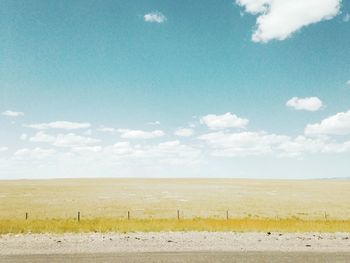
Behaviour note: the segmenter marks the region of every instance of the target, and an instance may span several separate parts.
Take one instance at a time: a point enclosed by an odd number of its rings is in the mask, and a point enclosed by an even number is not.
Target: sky
[[[0,179],[58,178],[79,177],[184,177],[301,179],[350,177],[350,2],[343,0],[203,0],[199,1],[143,0],[128,1],[114,0],[53,1],[39,0],[1,0],[0,8]]]

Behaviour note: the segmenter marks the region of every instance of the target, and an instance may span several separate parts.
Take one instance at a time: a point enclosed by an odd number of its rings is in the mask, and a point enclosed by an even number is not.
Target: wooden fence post
[[[127,215],[128,220],[130,220],[130,210],[129,212],[128,210]]]
[[[227,209],[226,214],[226,220],[229,220],[229,211]]]
[[[25,219],[28,220],[28,212],[26,212],[25,215]]]
[[[324,214],[325,219],[326,221],[328,216],[326,212],[325,211]]]
[[[181,211],[177,210],[177,219],[180,220],[180,212]]]
[[[78,222],[80,222],[80,211],[78,211]]]

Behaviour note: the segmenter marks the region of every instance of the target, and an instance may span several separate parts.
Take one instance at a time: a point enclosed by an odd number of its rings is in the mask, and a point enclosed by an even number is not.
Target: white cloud
[[[0,152],[3,152],[8,151],[8,147],[0,147]]]
[[[24,149],[17,150],[14,154],[15,158],[18,159],[44,159],[53,155],[57,152],[56,151],[52,149],[48,149],[36,148],[32,149],[22,148]]]
[[[228,113],[221,115],[210,114],[205,116],[200,119],[200,124],[204,124],[210,128],[211,129],[216,129],[237,128],[245,128],[245,126],[249,123],[248,119],[241,118],[229,112]]]
[[[111,146],[107,147],[106,148],[107,153],[111,153],[117,155],[123,155],[125,156],[134,155],[135,153],[134,149],[132,147],[129,142],[118,142]]]
[[[18,112],[10,110],[7,110],[3,112],[2,111],[2,115],[9,117],[19,117],[24,116],[24,113],[22,112]]]
[[[37,132],[34,136],[29,138],[29,141],[33,142],[48,143],[53,143],[55,140],[55,136],[49,135],[42,131],[38,131],[40,132]]]
[[[311,124],[307,125],[305,129],[305,134],[308,135],[323,135],[321,134],[330,135],[345,135],[350,134],[350,110],[346,112],[341,112],[327,118],[321,121],[321,123]]]
[[[28,140],[32,142],[43,143],[48,143],[54,146],[59,147],[83,147],[91,145],[93,145],[100,142],[100,140],[98,139],[82,136],[77,135],[72,133],[67,134],[49,135],[42,131],[41,130]]]
[[[83,129],[88,128],[92,125],[89,123],[80,123],[76,122],[60,121],[54,121],[56,122],[44,123],[34,124],[24,125],[24,127],[36,129],[40,130],[53,129],[61,129],[68,130]]]
[[[111,146],[107,146],[104,151],[106,158],[116,158],[114,159],[120,161],[124,160],[124,162],[131,161],[135,166],[135,163],[149,166],[150,165],[156,166],[161,164],[174,165],[188,165],[195,164],[200,162],[201,156],[201,151],[194,147],[188,145],[182,144],[177,140],[171,141],[162,142],[158,144],[154,145],[133,145],[128,142],[119,142]],[[137,159],[137,162],[133,161]]]
[[[309,138],[302,136],[297,136],[295,139],[285,135],[270,134],[265,132],[249,132],[229,133],[220,131],[206,134],[199,136],[198,139],[205,141],[211,148],[211,154],[215,156],[231,157],[242,156],[250,156],[273,155],[280,157],[298,157],[305,154],[328,153],[341,153],[350,151],[350,141],[339,143],[332,141],[327,137]]]
[[[339,13],[341,0],[236,0],[237,4],[245,8],[245,12],[255,15],[258,15],[256,22],[256,27],[251,39],[255,42],[267,42],[274,39],[279,40],[283,40],[291,36],[295,32],[304,27],[325,20],[331,19]]]
[[[161,130],[155,130],[150,132],[146,131],[138,130],[120,129],[118,129],[118,132],[121,133],[120,137],[126,139],[151,139],[161,137],[165,135],[165,133]]]
[[[90,153],[94,153],[101,152],[102,148],[101,146],[76,146],[72,147],[72,152],[77,152],[81,154]]]
[[[350,15],[348,12],[343,18],[343,22],[349,22],[350,20]]]
[[[174,141],[170,141],[159,143],[158,146],[153,149],[154,152],[160,156],[164,157],[163,158],[162,162],[169,164],[175,165],[188,164],[192,164],[199,163],[201,160],[201,151],[198,149],[191,146],[180,143],[180,141],[176,140]]]
[[[189,128],[179,128],[181,129],[177,129],[174,133],[174,135],[181,137],[188,137],[193,135],[194,134],[194,130]]]
[[[292,98],[286,102],[286,106],[289,107],[293,108],[296,110],[316,111],[320,110],[323,106],[323,102],[317,97],[310,97],[302,98],[294,97]]]
[[[350,85],[350,80],[349,80],[345,83],[348,85]]]
[[[148,13],[144,15],[144,20],[145,22],[156,23],[162,23],[166,22],[167,18],[160,12],[156,11],[154,12]]]
[[[265,132],[248,132],[230,133],[226,133],[221,131],[205,134],[200,136],[197,138],[204,141],[208,144],[215,149],[212,155],[221,156],[237,156],[260,155],[269,153],[273,153],[275,148],[280,144],[284,142],[290,140],[288,136],[269,134]]]
[[[100,140],[98,139],[82,136],[81,136],[71,133],[67,134],[60,134],[58,135],[53,143],[54,146],[61,147],[79,147],[88,145],[92,145],[96,144],[100,142]]]
[[[350,150],[350,143],[349,141],[342,143],[336,143],[326,138],[307,138],[303,136],[297,136],[295,139],[286,141],[279,145],[276,150],[281,151],[278,155],[283,156],[292,157],[299,156],[305,153],[309,153],[313,154],[318,153],[339,153],[346,152]]]

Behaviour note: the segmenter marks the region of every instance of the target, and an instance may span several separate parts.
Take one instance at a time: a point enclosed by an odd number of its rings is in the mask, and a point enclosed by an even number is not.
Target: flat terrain
[[[81,212],[81,218],[126,218],[129,210],[131,218],[176,218],[179,209],[181,218],[205,217],[222,219],[226,218],[227,209],[231,218],[250,217],[265,217],[269,218],[296,217],[303,219],[350,219],[350,180],[249,180],[227,179],[65,179],[61,180],[32,180],[0,181],[0,219],[23,219],[27,211],[30,219],[63,218],[73,218],[77,216],[77,211]]]
[[[346,263],[350,261],[350,253],[344,253],[340,252],[336,253],[308,252],[225,252],[165,252],[161,253],[126,253],[104,254],[84,254],[62,255],[26,255],[4,256],[0,256],[1,263],[30,263],[28,262],[44,263],[48,262],[55,263],[91,263],[136,262],[136,263],[151,262],[175,262],[179,263],[184,262],[201,262],[205,263],[218,262],[228,262],[232,263],[239,262],[251,263],[255,262],[264,263],[278,263],[282,262],[287,263],[302,263],[306,262],[313,263],[327,263],[331,262]]]
[[[28,233],[26,234],[0,234],[0,262],[162,262],[350,262],[350,237],[349,232],[350,206],[350,181],[344,180],[281,181],[259,180],[200,179],[71,179],[67,180],[38,180],[0,181],[0,233]],[[76,220],[78,211],[80,211],[81,221]],[[126,221],[128,210],[131,219]],[[223,232],[206,232],[202,230],[219,231]],[[178,209],[180,220],[176,219]],[[177,232],[156,232],[173,230]],[[192,232],[188,230],[197,230],[202,232]],[[27,211],[28,221],[24,218]],[[250,233],[245,231],[261,231]],[[334,233],[319,233],[328,231]]]

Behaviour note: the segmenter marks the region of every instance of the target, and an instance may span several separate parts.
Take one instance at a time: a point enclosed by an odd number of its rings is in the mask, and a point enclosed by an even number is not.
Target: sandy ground
[[[109,253],[144,252],[175,252],[198,251],[219,251],[234,252],[257,251],[274,252],[278,251],[283,252],[350,252],[350,233],[321,234],[317,233],[249,233],[217,232],[213,233],[205,232],[165,232],[163,233],[131,233],[123,234],[111,233],[61,234],[62,235],[51,234],[4,235],[0,237],[0,255],[59,254]]]

